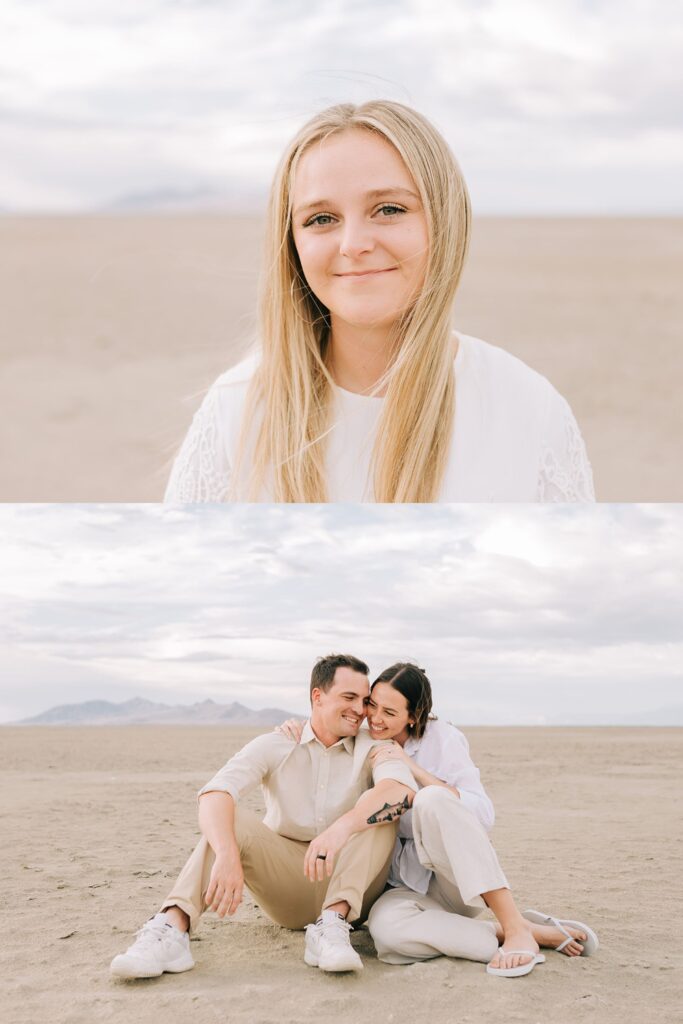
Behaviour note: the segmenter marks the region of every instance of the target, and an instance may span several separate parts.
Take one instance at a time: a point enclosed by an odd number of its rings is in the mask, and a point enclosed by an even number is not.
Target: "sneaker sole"
[[[113,962],[110,969],[111,976],[126,980],[144,979],[158,977],[165,973],[182,973],[191,969],[195,966],[194,960],[189,963],[183,960],[179,960],[162,968],[156,970],[137,967],[132,964],[121,963],[117,965]]]
[[[320,961],[318,957],[307,949],[304,954],[304,960],[307,965],[314,967],[318,967],[319,969],[329,973],[343,973],[354,972],[362,970],[363,966],[362,962],[354,963],[353,965],[343,966],[338,964],[332,965],[326,965]]]

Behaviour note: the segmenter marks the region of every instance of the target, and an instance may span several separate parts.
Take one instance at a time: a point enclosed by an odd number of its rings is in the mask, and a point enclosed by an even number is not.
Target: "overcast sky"
[[[208,0],[3,0],[0,10],[0,210],[78,212],[144,196],[154,205],[167,193],[183,195],[188,202],[227,201],[235,209],[259,208],[283,146],[312,113],[334,102],[383,97],[407,103],[427,114],[444,133],[461,163],[478,213],[680,214],[683,165],[683,10],[679,0],[456,0],[252,0],[248,3]]]
[[[0,636],[3,640],[0,721],[16,720],[55,705],[99,698],[120,701],[135,696],[172,703],[206,699],[305,711],[311,665],[317,656],[339,650],[366,659],[373,675],[397,660],[417,660],[432,679],[438,711],[461,723],[535,723],[630,717],[637,721],[656,710],[681,705],[683,653],[683,505],[571,507],[407,506],[195,506],[175,509],[158,505],[54,505],[0,505]]]

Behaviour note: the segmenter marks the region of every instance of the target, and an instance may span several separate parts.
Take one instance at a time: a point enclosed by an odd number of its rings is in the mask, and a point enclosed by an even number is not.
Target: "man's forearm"
[[[370,790],[366,791],[359,799],[353,809],[343,816],[352,833],[359,832],[371,827],[396,821],[412,804],[416,792],[404,784],[393,780],[383,780]]]
[[[210,791],[200,796],[198,816],[200,829],[215,853],[226,851],[234,851],[237,847],[234,825],[235,811],[235,804],[231,795],[227,793],[218,791]]]

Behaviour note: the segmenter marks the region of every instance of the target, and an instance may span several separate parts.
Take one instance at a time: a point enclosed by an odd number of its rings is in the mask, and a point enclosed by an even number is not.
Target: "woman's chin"
[[[364,309],[351,308],[337,311],[332,310],[332,321],[333,329],[335,318],[353,328],[365,330],[389,329],[393,326],[400,315],[400,311],[374,308]]]

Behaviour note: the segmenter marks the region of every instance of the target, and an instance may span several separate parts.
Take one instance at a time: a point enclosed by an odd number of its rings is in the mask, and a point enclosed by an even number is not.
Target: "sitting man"
[[[383,890],[391,862],[398,818],[412,803],[417,786],[408,767],[400,759],[374,764],[368,755],[379,743],[359,728],[365,716],[365,703],[369,693],[368,666],[350,655],[332,655],[318,660],[313,668],[310,687],[311,714],[298,744],[277,731],[256,737],[229,761],[199,793],[199,825],[203,836],[181,872],[161,910],[142,927],[135,942],[111,962],[112,975],[127,979],[152,977],[189,970],[194,966],[188,936],[207,907],[222,917],[233,915],[241,902],[244,883],[270,918],[287,929],[306,929],[304,962],[326,971],[360,970],[363,963],[349,941],[350,922],[362,920]],[[240,805],[241,798],[261,783],[267,808],[264,820]]]

